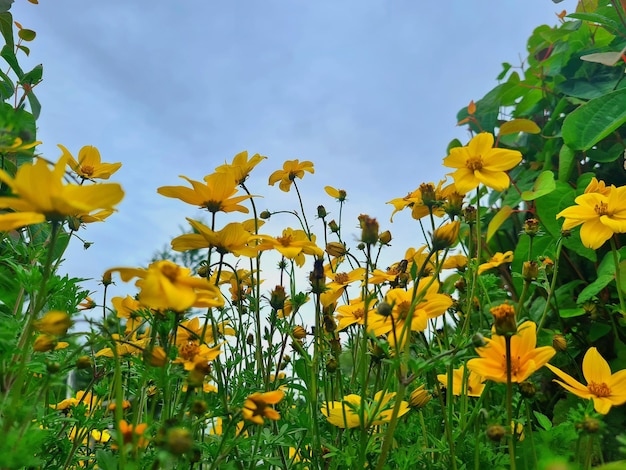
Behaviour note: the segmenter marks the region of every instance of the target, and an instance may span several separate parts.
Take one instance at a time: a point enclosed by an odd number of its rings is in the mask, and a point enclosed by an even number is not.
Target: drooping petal
[[[589,391],[588,387],[585,386],[569,375],[559,369],[555,367],[550,364],[545,365],[556,375],[564,381],[563,382],[556,380],[555,381],[568,390],[573,393],[580,397],[590,399],[593,395]]]
[[[0,214],[0,231],[9,231],[21,227],[45,222],[45,216],[42,214],[34,212],[18,212],[12,213]]]
[[[582,225],[580,232],[580,237],[584,246],[595,250],[599,248],[608,240],[612,237],[614,232],[606,225],[602,224],[599,218],[595,219],[589,220]]]

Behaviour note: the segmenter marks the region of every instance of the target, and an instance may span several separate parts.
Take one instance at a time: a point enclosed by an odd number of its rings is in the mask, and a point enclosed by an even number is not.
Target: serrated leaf
[[[565,118],[562,128],[562,134],[565,144],[575,150],[588,150],[619,127],[626,122],[626,87],[591,100],[576,109]]]
[[[506,205],[499,210],[489,223],[486,237],[486,241],[489,242],[500,226],[507,220],[511,213],[513,213],[513,210],[510,206]]]
[[[21,28],[23,29],[19,29],[18,33],[18,37],[24,41],[28,42],[34,40],[36,36],[36,32],[34,30]]]
[[[541,132],[541,130],[537,124],[533,121],[528,119],[515,119],[504,123],[500,126],[499,135],[506,135],[513,134],[521,132],[532,134],[537,134]]]
[[[535,182],[531,191],[524,191],[521,196],[523,200],[527,201],[534,200],[542,196],[546,195],[550,193],[556,189],[556,184],[554,178],[554,174],[550,171],[543,171],[539,176]]]

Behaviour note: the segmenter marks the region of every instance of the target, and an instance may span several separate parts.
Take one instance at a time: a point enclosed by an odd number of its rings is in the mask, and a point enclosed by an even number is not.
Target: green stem
[[[619,258],[617,250],[614,239],[611,237],[610,241],[613,257],[615,268],[615,272],[616,288],[620,304],[621,315],[624,316],[626,315],[626,306],[622,289],[620,268],[619,263]]]

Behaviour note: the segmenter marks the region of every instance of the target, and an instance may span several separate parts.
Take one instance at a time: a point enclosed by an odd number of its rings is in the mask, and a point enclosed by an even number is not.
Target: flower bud
[[[451,192],[447,197],[447,201],[444,203],[443,208],[445,212],[450,218],[454,218],[458,216],[462,213],[462,207],[463,203],[464,195],[460,194],[456,192]]]
[[[278,284],[272,292],[271,290],[270,299],[270,306],[275,310],[280,310],[284,309],[285,302],[286,298],[286,295],[284,287]]]
[[[467,206],[463,211],[463,216],[466,223],[470,224],[474,224],[476,221],[477,214],[475,213],[477,212],[475,207],[473,206]]]
[[[532,382],[525,380],[527,381],[520,382],[519,385],[519,390],[522,396],[526,398],[532,398],[535,396],[536,392],[536,386]]]
[[[53,374],[59,372],[61,368],[61,364],[57,361],[47,361],[46,364],[46,369],[48,373]]]
[[[491,440],[495,442],[499,442],[506,434],[506,431],[504,427],[500,425],[489,425],[487,428],[486,433],[487,437]]]
[[[338,233],[340,229],[336,221],[334,219],[330,221],[328,225],[329,228],[332,233]]]
[[[361,235],[361,241],[368,245],[372,245],[376,243],[378,239],[379,229],[379,225],[376,219],[364,214],[360,214],[358,218],[362,232]]]
[[[293,328],[292,333],[293,337],[297,339],[302,339],[306,338],[307,334],[306,330],[301,326],[297,325]]]
[[[71,216],[67,218],[68,226],[72,231],[75,231],[79,230],[81,226],[81,222],[79,218],[72,216]]]
[[[323,259],[316,259],[314,262],[314,267],[309,276],[309,280],[311,285],[311,292],[315,294],[319,294],[323,293],[326,289],[326,282],[325,284],[326,275],[324,271]]]
[[[208,408],[208,404],[203,400],[199,400],[199,399],[193,401],[191,407],[191,412],[196,415],[199,416],[203,415],[207,412]]]
[[[40,334],[35,340],[33,346],[34,351],[39,352],[45,352],[50,351],[55,348],[57,342],[55,337],[50,335],[44,334]]]
[[[44,315],[41,319],[35,322],[35,327],[38,331],[49,335],[60,336],[65,335],[72,322],[70,317],[67,313],[59,311],[50,311]]]
[[[539,270],[539,266],[536,261],[532,260],[533,261],[524,261],[522,269],[522,277],[525,282],[531,282],[536,280],[538,275]]]
[[[337,257],[344,256],[347,252],[345,245],[339,242],[331,242],[326,245],[326,249],[325,250],[330,256]]]
[[[597,433],[600,429],[600,421],[594,418],[592,418],[588,416],[586,416],[582,423],[582,429],[588,433],[591,434]]]
[[[93,367],[93,362],[91,358],[88,356],[84,355],[79,357],[76,361],[75,365],[77,369],[89,369]]]
[[[105,285],[105,287],[111,284],[112,284],[112,275],[111,271],[107,271],[103,274],[101,282],[104,287]]]
[[[389,230],[386,230],[379,235],[379,242],[383,245],[388,245],[392,239],[392,236]]]
[[[377,313],[382,316],[387,317],[392,314],[392,307],[389,303],[385,301],[381,301],[377,306]]]
[[[506,303],[505,303],[490,309],[491,314],[494,316],[494,325],[496,334],[502,336],[513,336],[517,331],[517,327],[514,307]]]
[[[410,395],[409,399],[409,403],[412,407],[417,408],[422,408],[430,401],[432,397],[430,393],[425,389],[423,384],[421,386],[414,390]]]
[[[540,225],[539,227],[539,222],[537,219],[533,218],[528,218],[524,223],[523,229],[524,233],[531,237],[531,238],[537,235],[539,231]]]
[[[179,427],[175,427],[167,430],[166,447],[173,455],[181,455],[186,453],[192,449],[193,445],[193,440],[191,432],[187,428]]]
[[[481,347],[485,347],[486,345],[487,344],[483,335],[479,333],[477,333],[472,336],[472,345],[476,348]]]
[[[317,208],[317,214],[318,218],[323,219],[327,216],[327,212],[324,206],[323,205],[319,205]]]
[[[247,335],[246,342],[248,345],[254,345],[255,339],[254,340],[254,335],[251,333],[250,333]]]
[[[460,230],[460,223],[458,220],[444,225],[434,230],[432,237],[432,245],[434,250],[441,250],[453,247],[457,243]]]
[[[259,215],[260,218],[264,220],[266,220],[270,218],[271,217],[271,213],[267,210],[263,210]]]
[[[423,205],[432,208],[438,204],[435,187],[433,183],[423,183],[419,185],[419,190],[421,194],[422,200]]]
[[[324,328],[327,333],[331,333],[335,331],[337,329],[337,325],[333,317],[329,315],[325,315],[324,314],[323,319]]]
[[[332,373],[336,371],[338,367],[338,362],[334,357],[330,357],[326,362],[326,366],[325,364],[326,370],[330,373]]]
[[[567,341],[563,334],[558,334],[558,333],[553,336],[552,343],[554,349],[559,352],[563,352],[567,350]]]

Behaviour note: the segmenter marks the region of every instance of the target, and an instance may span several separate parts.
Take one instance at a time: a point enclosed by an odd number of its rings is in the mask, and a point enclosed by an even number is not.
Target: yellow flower
[[[329,186],[325,186],[325,192],[330,196],[334,198],[339,202],[343,202],[346,200],[347,194],[345,190],[341,189],[337,189],[333,187]]]
[[[505,172],[512,169],[522,161],[522,155],[519,151],[497,148],[493,148],[494,138],[491,133],[480,133],[470,140],[467,146],[450,149],[450,155],[443,159],[444,166],[458,169],[450,174],[453,178],[456,186],[456,190],[460,193],[467,193],[476,188],[481,183],[497,191],[502,191],[510,187],[510,179]]]
[[[137,355],[142,354],[148,345],[149,341],[148,337],[138,339],[135,332],[131,337],[123,337],[117,334],[111,334],[113,340],[114,340],[116,349],[115,354],[111,348],[104,348],[98,351],[95,355],[97,357],[107,357],[112,358],[116,355],[120,357],[127,355]]]
[[[107,179],[121,167],[123,163],[102,163],[100,154],[97,148],[92,146],[85,146],[80,149],[77,162],[67,148],[59,144],[58,146],[62,151],[62,157],[67,158],[69,167],[79,176],[84,179]]]
[[[576,395],[584,399],[592,399],[594,403],[594,408],[596,412],[603,414],[607,414],[612,406],[618,406],[626,403],[626,370],[622,370],[611,375],[610,367],[605,359],[600,355],[595,347],[590,347],[583,358],[582,367],[583,374],[587,382],[585,386],[570,376],[559,369],[549,364],[545,365],[562,380],[554,380],[567,390]]]
[[[248,160],[248,151],[243,151],[235,156],[231,164],[226,164],[218,166],[215,170],[218,173],[230,173],[238,184],[242,184],[247,178],[254,167],[259,164],[262,160],[268,157],[256,154]]]
[[[283,398],[285,394],[281,389],[273,391],[262,393],[257,392],[250,395],[245,401],[242,411],[243,418],[256,424],[262,425],[264,422],[264,417],[275,421],[280,419],[280,414],[273,408],[267,405],[274,405],[280,402]]]
[[[447,201],[450,195],[456,192],[456,188],[454,184],[450,184],[445,187],[442,187],[446,180],[440,180],[436,187],[433,183],[427,183],[423,184],[417,189],[408,194],[402,198],[397,198],[387,202],[395,207],[390,219],[392,221],[395,213],[409,207],[412,209],[412,217],[417,220],[429,215],[430,213],[441,218],[445,213],[443,206]]]
[[[582,224],[580,235],[583,245],[592,249],[598,249],[615,233],[626,233],[626,186],[619,187],[611,186],[609,194],[605,194],[599,189],[595,192],[588,192],[579,196],[575,200],[576,205],[566,208],[557,214],[556,218],[565,217],[562,230],[569,230]]]
[[[205,278],[192,277],[188,268],[181,267],[170,261],[163,260],[151,263],[147,269],[139,268],[115,268],[108,270],[105,274],[113,272],[119,272],[120,276],[125,283],[134,278],[139,278],[135,284],[140,290],[138,298],[143,305],[156,310],[166,310],[183,311],[193,306],[198,307],[218,307],[224,305],[224,300],[218,288],[213,285]]]
[[[583,192],[585,193],[599,193],[608,196],[611,190],[611,187],[606,187],[605,181],[599,180],[594,176]]]
[[[72,323],[70,316],[66,312],[56,311],[49,311],[40,319],[36,321],[34,326],[38,331],[49,335],[60,336],[64,336]]]
[[[233,176],[229,174],[219,173],[213,173],[204,178],[205,183],[189,179],[184,176],[180,176],[191,184],[192,188],[181,186],[165,186],[158,188],[157,192],[165,197],[177,198],[189,204],[194,205],[207,210],[212,213],[237,211],[245,213],[249,212],[247,207],[240,205],[241,202],[254,196],[248,195],[232,197],[238,192],[237,187],[237,182]]]
[[[258,249],[250,243],[254,240],[262,237],[252,234],[244,228],[243,224],[234,222],[228,224],[222,229],[218,231],[214,231],[205,225],[198,221],[187,218],[188,222],[199,233],[185,234],[173,239],[171,243],[173,251],[185,251],[213,247],[221,254],[231,253],[237,257],[241,255],[249,257],[256,257]]]
[[[384,423],[390,421],[395,403],[395,392],[384,392],[380,391],[375,394],[373,400],[362,403],[360,395],[352,394],[345,396],[342,401],[324,402],[321,407],[321,411],[330,423],[338,427],[345,428],[353,428],[361,425],[361,406],[366,406],[363,411],[365,420],[364,427],[376,426]],[[410,410],[408,402],[402,400],[398,414],[398,417],[402,416]]]
[[[90,392],[86,392],[82,390],[76,392],[75,397],[71,397],[66,399],[62,401],[57,404],[48,405],[52,408],[58,410],[67,410],[73,407],[75,407],[83,403],[88,411],[94,408],[99,408],[102,404],[102,399],[97,397]]]
[[[283,170],[277,170],[270,175],[269,184],[273,186],[275,183],[280,181],[279,187],[282,191],[289,192],[292,182],[297,178],[302,179],[305,171],[309,172],[313,175],[314,171],[313,164],[311,161],[305,161],[301,162],[297,159],[295,160],[289,160],[284,163]]]
[[[315,236],[310,241],[307,235],[303,230],[294,230],[290,228],[283,229],[282,236],[274,238],[267,236],[262,237],[263,242],[257,247],[261,251],[275,249],[281,253],[286,258],[295,260],[296,264],[300,267],[304,265],[304,254],[322,257],[325,252],[315,244]]]
[[[479,397],[484,389],[484,378],[478,374],[470,370],[466,377],[465,366],[462,366],[453,370],[452,383],[452,392],[454,396],[465,395],[475,397]],[[443,386],[448,387],[448,378],[447,374],[438,374],[437,379]]]
[[[556,352],[551,346],[547,346],[536,348],[536,324],[528,320],[518,327],[518,333],[510,338],[511,342],[511,382],[522,382],[548,362]],[[507,378],[506,355],[505,337],[495,334],[491,339],[486,338],[486,347],[475,348],[480,358],[471,359],[467,364],[467,368],[486,379],[506,384]]]
[[[127,423],[124,419],[119,422],[119,432],[117,438],[118,444],[113,444],[111,448],[118,448],[119,444],[125,445],[130,443],[134,448],[141,447],[147,447],[148,441],[146,437],[143,437],[148,426],[146,423],[142,423],[135,425]]]
[[[208,372],[209,362],[213,361],[221,352],[221,344],[210,348],[205,344],[200,345],[196,342],[190,341],[185,344],[179,345],[178,356],[172,363],[176,363],[183,364],[184,369],[188,371],[197,370],[204,373],[205,376]]]
[[[199,316],[180,323],[177,329],[176,338],[176,343],[179,347],[186,344],[191,341],[198,341],[202,343],[211,343],[215,341],[213,334],[213,330],[209,322],[205,326],[205,320],[201,324]],[[223,335],[235,335],[235,330],[228,326],[228,322],[223,322],[216,325],[218,334]]]
[[[9,208],[18,213],[12,213],[0,214],[0,231],[7,231],[26,225],[41,223],[47,220],[61,221],[70,216],[90,213],[98,209],[110,209],[122,200],[124,193],[120,185],[115,183],[109,183],[83,186],[72,184],[63,185],[63,178],[65,174],[66,158],[61,158],[51,170],[43,159],[38,159],[34,164],[26,163],[20,166],[14,178],[10,177],[6,172],[0,169],[0,181],[10,187],[14,197],[0,197],[0,209]]]
[[[117,318],[126,318],[125,334],[129,334],[139,328],[145,320],[141,312],[147,309],[139,301],[128,295],[125,297],[115,297],[110,300],[116,312]]]
[[[443,225],[434,230],[432,236],[432,241],[433,249],[440,250],[453,247],[458,241],[460,230],[460,221],[456,220]]]
[[[381,312],[380,304],[377,311],[372,313],[368,327],[368,332],[372,332],[377,336],[387,334],[388,340],[391,345],[399,344],[401,348],[411,331],[421,332],[425,330],[429,320],[441,316],[452,304],[452,300],[448,295],[438,293],[439,283],[431,278],[422,278],[416,288],[421,300],[415,304],[412,290],[406,290],[399,288],[391,289],[385,296],[385,301],[391,308],[391,312]],[[405,332],[405,325],[411,315],[410,322]]]
[[[349,304],[340,306],[336,310],[336,317],[338,321],[338,325],[337,329],[340,331],[351,325],[356,324],[364,325],[365,316],[365,303],[361,298],[351,299]]]
[[[460,254],[454,255],[448,255],[443,262],[442,269],[455,269],[459,270],[465,268],[467,265],[467,256]]]
[[[478,268],[478,274],[482,274],[483,272],[493,268],[495,268],[505,263],[509,263],[513,261],[514,256],[512,251],[508,251],[504,253],[499,252],[495,253],[489,261],[480,265]]]
[[[326,285],[327,290],[321,294],[321,302],[323,306],[327,306],[337,301],[337,300],[346,290],[349,284],[358,281],[362,281],[364,277],[365,268],[357,268],[348,273],[341,272],[332,272],[330,267],[328,264],[325,268],[325,275],[332,280],[328,283]]]

